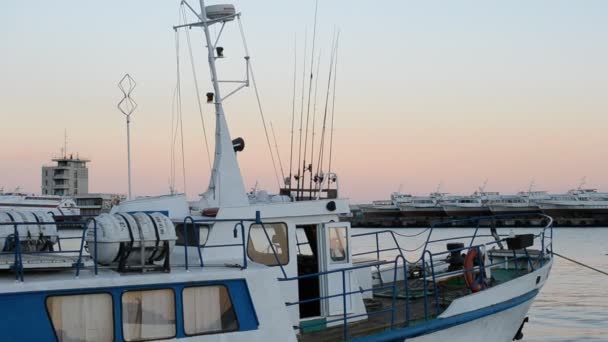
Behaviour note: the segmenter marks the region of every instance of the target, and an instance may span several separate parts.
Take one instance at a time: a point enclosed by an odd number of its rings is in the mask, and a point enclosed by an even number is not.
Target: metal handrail
[[[343,321],[343,339],[348,341],[348,321],[356,318],[390,312],[391,314],[390,327],[391,331],[395,326],[395,316],[397,308],[397,296],[398,286],[397,279],[399,267],[399,262],[401,259],[403,266],[404,274],[407,274],[407,263],[403,255],[397,255],[393,261],[379,261],[369,264],[354,266],[302,275],[293,277],[278,278],[279,282],[292,281],[298,281],[302,279],[325,276],[331,274],[340,273],[342,280],[342,292],[340,293],[301,300],[294,302],[285,302],[286,306],[291,306],[342,297],[342,316],[343,317],[306,326],[309,328],[339,321]],[[346,291],[346,273],[354,270],[376,266],[387,265],[387,264],[394,265],[393,284],[379,287],[363,288],[352,291]],[[356,315],[348,315],[347,297],[354,294],[380,290],[381,289],[392,289],[392,296],[391,307],[386,309],[374,311]],[[404,282],[406,295],[406,322],[408,322],[410,313],[409,302],[409,291],[407,282]],[[296,325],[294,329],[302,329],[302,325]]]

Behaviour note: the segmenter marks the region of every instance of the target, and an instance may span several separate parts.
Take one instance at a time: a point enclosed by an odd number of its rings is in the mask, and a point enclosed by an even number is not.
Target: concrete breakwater
[[[494,221],[497,227],[538,227],[546,225],[547,219],[539,217],[538,213],[546,214],[554,219],[554,225],[558,227],[608,227],[608,211],[599,209],[591,210],[578,210],[574,209],[566,210],[554,210],[527,212],[522,213],[515,210],[508,212],[493,213],[489,210],[482,212],[461,213],[457,215],[449,215],[443,211],[414,213],[405,213],[397,209],[387,209],[370,211],[364,210],[354,204],[351,208],[351,215],[342,219],[351,223],[352,227],[427,227],[434,223],[464,219],[481,216],[499,215]],[[454,228],[471,224],[465,222],[460,225],[457,223],[453,224]],[[518,215],[515,217],[507,217],[510,215]]]

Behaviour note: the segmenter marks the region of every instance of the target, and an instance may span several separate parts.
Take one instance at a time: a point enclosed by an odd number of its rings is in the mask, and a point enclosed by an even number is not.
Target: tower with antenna
[[[44,195],[73,196],[88,193],[88,185],[89,177],[87,165],[90,160],[81,157],[77,154],[69,153],[68,148],[67,130],[64,134],[64,140],[60,155],[52,159],[55,165],[42,166],[41,175],[41,193]]]

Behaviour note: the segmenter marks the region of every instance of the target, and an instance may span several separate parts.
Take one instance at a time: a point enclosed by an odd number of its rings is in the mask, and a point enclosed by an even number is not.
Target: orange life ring
[[[473,271],[474,266],[476,260],[478,256],[478,248],[470,248],[465,258],[464,265],[464,275],[465,281],[469,289],[474,293],[479,291],[483,289],[485,285],[481,276],[480,278],[480,272]],[[485,257],[482,252],[480,259],[483,264]]]

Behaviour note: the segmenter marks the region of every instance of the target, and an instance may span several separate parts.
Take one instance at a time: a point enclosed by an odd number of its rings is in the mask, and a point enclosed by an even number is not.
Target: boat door
[[[321,243],[321,271],[335,271],[341,269],[352,267],[352,255],[350,243],[350,223],[343,222],[324,223],[318,235]],[[352,292],[351,285],[352,271],[345,271],[331,273],[321,277],[321,290],[322,297],[338,295],[338,296],[323,300],[322,308],[324,316],[343,315],[345,303],[342,294]],[[352,296],[346,296],[346,313],[352,312]]]

